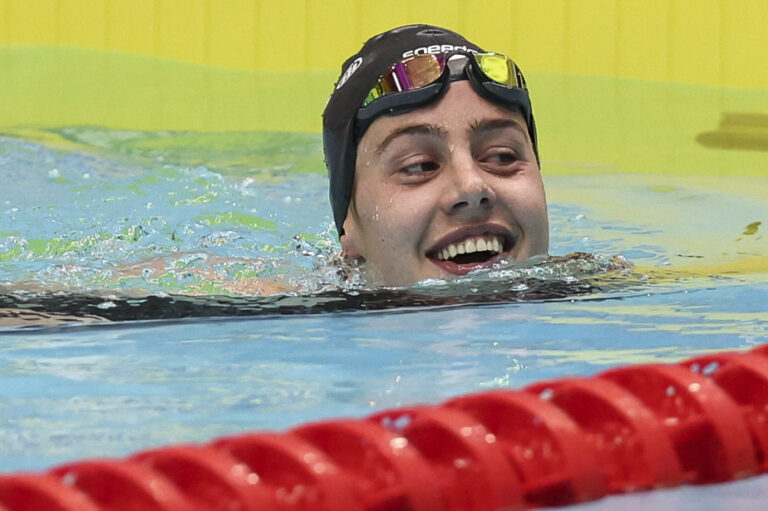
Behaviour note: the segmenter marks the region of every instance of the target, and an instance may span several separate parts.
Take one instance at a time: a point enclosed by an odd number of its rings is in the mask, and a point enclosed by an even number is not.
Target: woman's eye
[[[510,164],[516,162],[520,159],[516,153],[511,151],[494,151],[487,154],[482,160],[483,162],[495,164]]]
[[[431,172],[436,170],[440,167],[436,162],[432,161],[423,161],[403,167],[400,171],[408,175],[416,175]]]

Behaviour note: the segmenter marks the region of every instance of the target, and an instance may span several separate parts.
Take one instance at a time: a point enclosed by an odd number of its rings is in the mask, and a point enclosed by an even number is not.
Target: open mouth
[[[449,244],[426,255],[436,264],[454,273],[461,274],[492,264],[500,254],[512,248],[513,242],[501,235],[486,234],[479,236],[473,236],[457,242]]]

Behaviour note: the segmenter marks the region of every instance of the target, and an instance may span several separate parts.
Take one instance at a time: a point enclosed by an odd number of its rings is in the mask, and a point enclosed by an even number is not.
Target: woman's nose
[[[471,218],[487,214],[494,206],[496,199],[495,193],[488,183],[486,172],[471,158],[458,158],[452,164],[449,175],[448,191],[446,195],[444,204],[452,215],[462,215]]]

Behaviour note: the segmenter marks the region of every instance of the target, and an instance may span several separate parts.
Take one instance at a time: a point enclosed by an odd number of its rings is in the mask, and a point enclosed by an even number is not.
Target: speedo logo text
[[[435,45],[425,46],[403,52],[402,58],[406,58],[419,55],[432,54],[439,54],[454,51],[464,51],[472,53],[477,53],[477,51],[464,45],[441,44],[443,45]]]

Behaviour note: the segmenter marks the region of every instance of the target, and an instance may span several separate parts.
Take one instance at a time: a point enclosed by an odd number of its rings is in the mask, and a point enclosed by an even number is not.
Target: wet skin
[[[341,239],[344,255],[349,258],[362,258],[371,284],[403,286],[428,278],[450,279],[493,264],[501,259],[518,260],[547,253],[549,240],[546,201],[541,176],[523,118],[520,114],[489,103],[477,95],[466,81],[452,82],[447,92],[437,103],[406,114],[380,117],[369,128],[358,145],[353,199],[344,224],[345,234]]]

